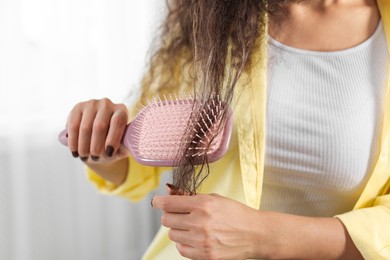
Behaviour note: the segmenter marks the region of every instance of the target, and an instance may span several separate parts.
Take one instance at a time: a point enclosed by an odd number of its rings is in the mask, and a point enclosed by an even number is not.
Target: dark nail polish
[[[154,207],[153,204],[153,199],[152,197],[150,204],[151,202],[151,206]]]
[[[170,190],[169,195],[181,195],[179,190],[175,185],[168,183],[166,183],[166,185]]]
[[[166,186],[172,190],[177,190],[177,187],[175,185],[168,183],[166,183]]]
[[[105,151],[105,152],[108,157],[112,157],[112,156],[114,152],[114,148],[113,147],[109,145],[109,147],[108,145]]]
[[[88,157],[80,157],[80,159],[84,162],[86,162],[88,159]]]
[[[68,133],[66,133],[66,138],[68,138]]]
[[[79,155],[77,151],[73,151],[72,154],[74,158],[75,158],[79,157]]]
[[[98,161],[99,160],[99,156],[95,156],[91,155],[91,159],[94,161]]]

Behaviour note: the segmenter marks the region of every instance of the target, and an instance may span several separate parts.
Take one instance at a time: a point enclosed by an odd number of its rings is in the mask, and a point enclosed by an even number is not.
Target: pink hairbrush
[[[122,139],[122,144],[129,149],[132,155],[136,161],[144,165],[153,166],[174,166],[178,164],[179,153],[184,141],[187,147],[186,151],[186,156],[193,160],[194,164],[201,164],[205,154],[207,153],[207,161],[210,163],[219,160],[227,151],[230,140],[232,128],[232,112],[230,108],[218,98],[205,102],[201,102],[196,99],[179,99],[173,100],[172,98],[163,100],[157,99],[143,107],[131,123],[127,126]],[[59,139],[62,144],[67,145],[67,130],[63,130],[59,135]],[[189,142],[182,139],[187,135],[188,131],[191,131]],[[226,121],[222,121],[222,115],[226,113]]]

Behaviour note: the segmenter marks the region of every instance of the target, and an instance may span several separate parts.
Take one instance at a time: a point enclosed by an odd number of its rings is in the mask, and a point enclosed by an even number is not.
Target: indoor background
[[[150,196],[136,205],[124,199],[101,195],[86,179],[82,161],[73,158],[67,149],[59,144],[56,136],[65,126],[67,114],[76,103],[94,98],[108,97],[115,102],[124,102],[130,105],[137,95],[138,84],[146,66],[149,48],[156,34],[156,30],[165,11],[165,0],[0,0],[0,260],[125,260],[139,259],[159,227],[159,213],[150,206]],[[156,193],[163,193],[165,189],[161,188]]]

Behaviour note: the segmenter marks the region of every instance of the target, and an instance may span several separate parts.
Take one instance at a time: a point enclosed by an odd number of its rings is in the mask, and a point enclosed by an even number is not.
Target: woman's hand
[[[125,147],[120,144],[128,119],[128,114],[126,106],[122,104],[113,104],[110,99],[105,98],[100,100],[92,100],[85,102],[78,103],[69,114],[67,122],[68,138],[68,147],[74,157],[80,157],[81,160],[90,164],[108,164],[119,160],[129,156],[129,152]]]
[[[161,219],[161,224],[171,229],[169,230],[169,238],[176,243],[177,249],[182,256],[192,259],[246,259],[253,256],[255,247],[257,242],[256,237],[261,237],[257,232],[257,228],[259,224],[257,219],[258,211],[248,207],[240,203],[216,194],[209,195],[179,196],[172,195],[166,196],[156,196],[153,200],[153,206],[163,211]]]
[[[179,195],[155,196],[152,201],[153,207],[163,210],[161,223],[169,229],[169,238],[176,243],[177,249],[182,256],[192,259],[245,259],[249,258],[262,259],[363,259],[361,255],[353,243],[342,223],[337,218],[320,218],[299,216],[275,212],[266,212],[253,209],[243,204],[216,194],[202,195],[191,196]]]

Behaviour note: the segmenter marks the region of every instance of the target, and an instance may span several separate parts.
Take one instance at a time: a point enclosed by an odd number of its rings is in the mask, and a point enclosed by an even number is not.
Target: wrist
[[[277,247],[278,249],[276,238],[281,236],[275,234],[274,228],[275,224],[272,218],[273,212],[268,212],[251,209],[253,214],[251,214],[249,219],[246,219],[247,237],[247,241],[249,241],[249,246],[248,255],[244,258],[255,259],[272,259],[273,253],[271,252],[277,252]]]
[[[256,241],[253,250],[253,258],[280,259],[361,259],[361,256],[351,240],[343,225],[338,219],[334,218],[307,217],[275,212],[263,212],[259,211],[258,218],[257,236],[254,241]]]
[[[127,158],[123,158],[115,161],[105,162],[85,162],[86,167],[87,166],[104,179],[108,181],[117,186],[119,186],[124,183],[127,177],[128,170],[129,166],[128,160]]]
[[[285,232],[281,226],[281,225],[285,220],[285,214],[274,212],[262,211],[258,211],[255,224],[256,225],[253,229],[253,236],[252,253],[251,258],[270,259],[280,259],[287,258],[284,256],[288,255],[287,251],[291,243],[286,236]]]

